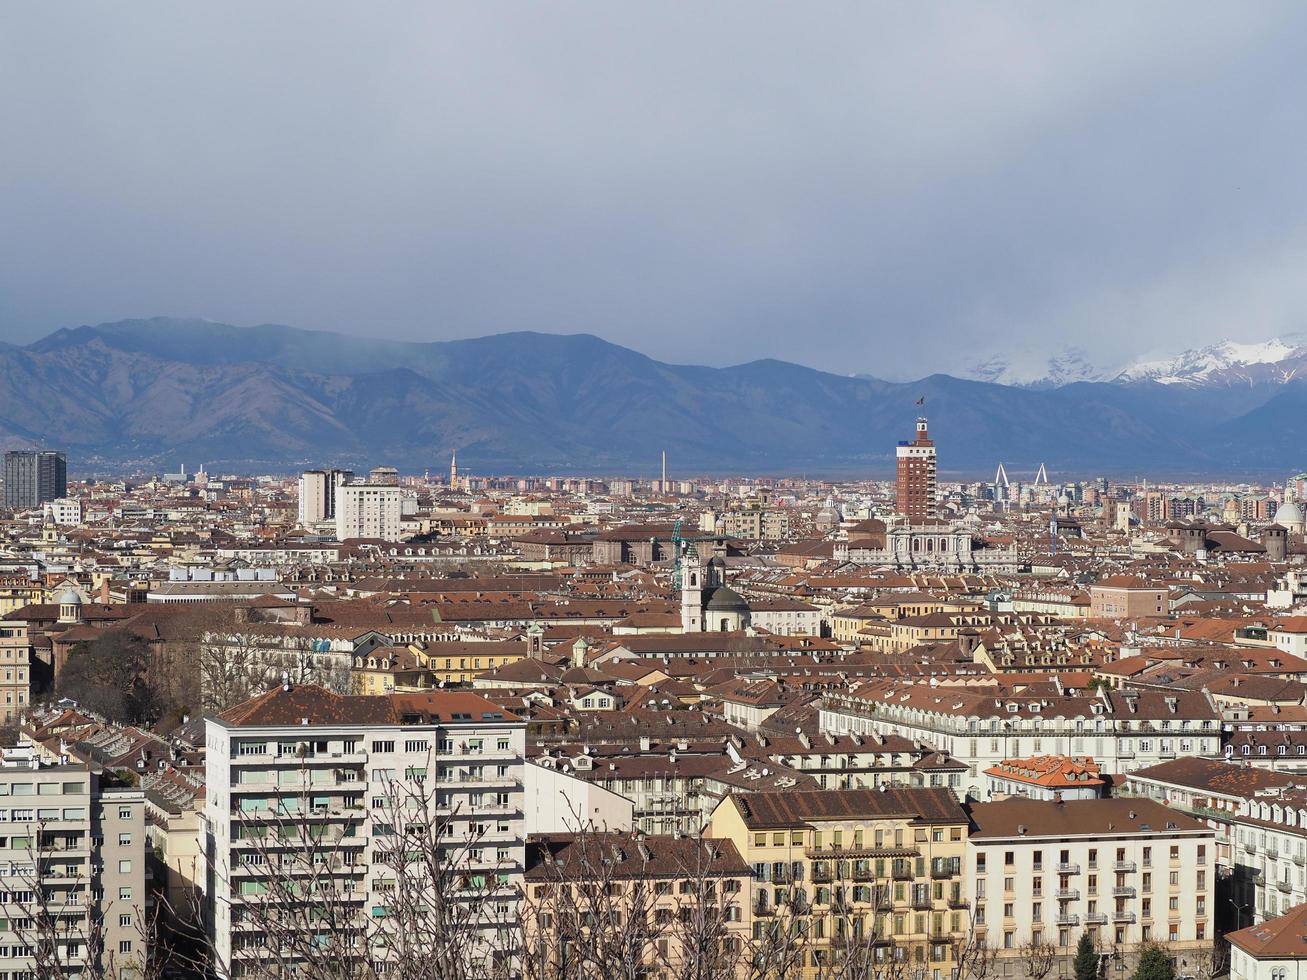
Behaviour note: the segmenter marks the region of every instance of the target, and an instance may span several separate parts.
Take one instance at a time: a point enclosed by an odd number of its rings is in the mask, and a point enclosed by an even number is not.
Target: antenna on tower
[[[1047,486],[1049,482],[1048,477],[1044,463],[1041,462],[1038,472],[1035,478],[1034,485],[1038,486],[1042,485]]]
[[[1009,487],[1009,481],[1003,463],[999,462],[994,482],[995,486]]]

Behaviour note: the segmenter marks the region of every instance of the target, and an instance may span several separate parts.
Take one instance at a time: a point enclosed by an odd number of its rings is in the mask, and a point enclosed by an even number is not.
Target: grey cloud
[[[182,5],[165,3],[9,5],[0,14],[0,223],[0,325],[9,339],[26,340],[62,325],[163,312],[432,340],[516,329],[593,332],[665,359],[723,364],[772,355],[834,370],[902,377],[961,366],[979,352],[1079,345],[1108,361],[1151,349],[1302,328],[1303,288],[1291,270],[1307,245],[1302,181],[1307,145],[1298,116],[1307,70],[1299,52],[1307,10],[1297,3],[1009,4],[346,4],[315,2]]]

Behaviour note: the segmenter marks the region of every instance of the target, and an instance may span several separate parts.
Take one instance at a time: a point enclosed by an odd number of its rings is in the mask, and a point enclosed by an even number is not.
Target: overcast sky
[[[168,3],[7,3],[0,12],[0,338],[25,342],[61,326],[154,314],[202,316],[240,324],[270,322],[411,339],[443,339],[522,329],[594,333],[664,359],[717,365],[775,356],[837,371],[899,377],[956,369],[990,352],[1049,353],[1077,344],[1105,362],[1220,339],[1258,340],[1307,326],[1307,3],[1001,3],[431,3]]]

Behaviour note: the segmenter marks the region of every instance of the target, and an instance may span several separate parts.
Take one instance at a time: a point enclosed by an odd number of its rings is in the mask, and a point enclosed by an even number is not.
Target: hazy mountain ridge
[[[9,446],[39,443],[68,449],[75,470],[190,463],[287,471],[306,464],[391,462],[408,470],[441,469],[456,447],[465,466],[481,472],[576,470],[653,473],[661,450],[667,450],[675,472],[891,473],[895,441],[909,436],[923,396],[945,472],[990,473],[1002,458],[1014,476],[1043,462],[1061,472],[1282,472],[1302,467],[1296,425],[1278,426],[1274,420],[1307,400],[1299,381],[1252,382],[1213,391],[1150,381],[1010,385],[938,375],[903,383],[836,375],[776,360],[760,360],[723,369],[664,363],[592,336],[519,333],[437,343],[381,341],[272,325],[243,328],[205,321],[158,318],[60,330],[24,348],[0,348],[0,436]]]

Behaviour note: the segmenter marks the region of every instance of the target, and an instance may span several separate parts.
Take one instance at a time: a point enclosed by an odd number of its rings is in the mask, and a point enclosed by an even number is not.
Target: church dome
[[[82,605],[82,599],[76,590],[69,588],[62,592],[58,601],[60,605],[71,605],[78,606]]]
[[[747,602],[738,592],[725,585],[712,589],[708,594],[703,608],[709,612],[748,613],[750,609]]]
[[[1274,523],[1279,524],[1289,529],[1301,528],[1304,521],[1303,510],[1292,500],[1287,500],[1278,507],[1273,519]]]

